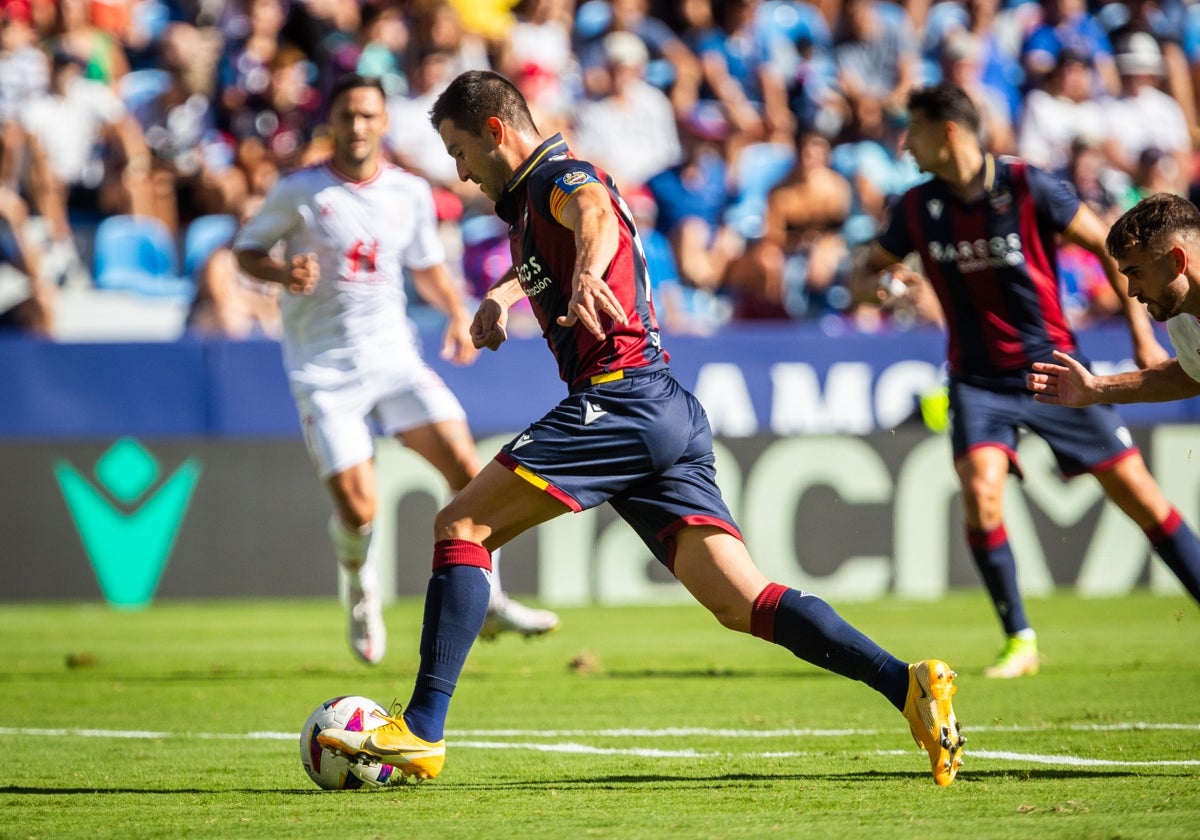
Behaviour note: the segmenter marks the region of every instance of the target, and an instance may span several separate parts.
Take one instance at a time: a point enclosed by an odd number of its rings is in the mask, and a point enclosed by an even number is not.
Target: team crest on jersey
[[[989,198],[989,202],[992,209],[998,213],[1006,213],[1011,209],[1013,202],[1013,196],[1007,189],[990,194]]]
[[[580,185],[586,182],[589,177],[586,172],[577,170],[565,174],[561,179],[564,186],[571,187]]]
[[[933,219],[936,220],[940,219],[944,206],[942,201],[937,199],[932,199],[927,202],[927,209]]]

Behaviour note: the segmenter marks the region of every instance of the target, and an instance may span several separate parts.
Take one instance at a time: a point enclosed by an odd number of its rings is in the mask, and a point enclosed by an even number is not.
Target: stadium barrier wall
[[[325,531],[330,506],[299,441],[149,440],[123,437],[111,442],[0,443],[0,536],[0,601],[105,600],[117,607],[141,608],[158,598],[329,597],[337,588],[337,575]],[[946,438],[911,425],[890,433],[718,439],[718,478],[757,562],[769,577],[814,591],[835,602],[892,597],[935,599],[951,588],[979,585],[964,546],[961,509]],[[1143,585],[1160,592],[1178,592],[1177,582],[1151,554],[1145,537],[1086,478],[1063,483],[1042,441],[1029,437],[1019,445],[1026,481],[1009,483],[1007,520],[1025,591],[1033,595],[1063,586],[1086,596],[1120,595]],[[606,507],[549,521],[504,548],[506,587],[553,605],[686,602],[687,594],[655,563],[629,527]],[[430,572],[432,516],[447,494],[443,481],[425,462],[392,440],[380,440],[377,458],[380,478],[377,530],[384,586],[393,595],[420,595]],[[1200,425],[1166,425],[1133,433],[1167,494],[1192,524],[1200,522],[1200,476],[1191,455],[1200,451]],[[488,458],[508,435],[480,440],[481,454]]]
[[[0,346],[0,601],[97,598],[132,609],[163,598],[328,596],[338,584],[324,529],[330,507],[305,453],[275,342],[185,341],[149,344],[65,344],[6,338]],[[770,576],[841,601],[885,597],[936,598],[950,587],[979,585],[962,540],[961,512],[946,437],[929,433],[918,420],[917,397],[939,387],[944,338],[938,333],[834,337],[812,329],[785,328],[735,332],[713,339],[668,337],[673,369],[707,406],[718,442],[720,481],[759,565]],[[1010,482],[1008,527],[1021,567],[1021,583],[1031,594],[1061,585],[1089,595],[1121,594],[1138,585],[1174,592],[1177,584],[1150,555],[1145,539],[1086,479],[1063,484],[1039,440],[1021,443],[1026,482]],[[611,511],[604,508],[557,519],[505,547],[505,580],[511,592],[536,594],[548,604],[655,602],[687,598]],[[485,458],[558,400],[564,391],[541,340],[515,340],[464,369],[437,360],[437,335],[427,334],[426,356],[461,397]],[[431,554],[430,522],[446,491],[439,476],[420,459],[386,439],[379,446],[380,496],[378,530],[387,589],[397,596],[423,593]],[[1200,399],[1122,410],[1157,477],[1189,522],[1200,525],[1200,474],[1190,459],[1200,443]],[[1083,333],[1080,343],[1100,371],[1130,366],[1128,338],[1122,329]]]

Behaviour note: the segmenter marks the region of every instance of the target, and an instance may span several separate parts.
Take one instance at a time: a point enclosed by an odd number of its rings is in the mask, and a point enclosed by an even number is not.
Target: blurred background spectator
[[[349,69],[381,77],[388,94],[388,153],[396,163],[425,177],[435,189],[442,237],[466,292],[479,297],[512,266],[506,230],[474,183],[463,182],[428,120],[428,108],[450,78],[467,68],[497,68],[522,88],[544,133],[563,132],[575,152],[611,173],[639,221],[665,330],[708,335],[734,320],[820,321],[831,329],[903,328],[927,322],[919,308],[903,302],[885,312],[843,280],[896,197],[923,177],[904,150],[906,93],[914,86],[948,79],[966,89],[982,114],[984,148],[996,154],[1014,152],[1068,180],[1102,217],[1111,219],[1140,197],[1157,190],[1199,196],[1200,4],[1171,0],[629,0],[196,0],[0,0],[0,181],[26,210],[15,223],[51,299],[59,285],[58,304],[98,292],[93,242],[99,222],[115,215],[161,219],[176,242],[176,255],[156,256],[171,274],[157,290],[190,307],[189,328],[205,334],[271,336],[271,301],[228,272],[222,243],[199,235],[232,223],[267,190],[281,171],[327,158],[325,98],[334,77]],[[1093,258],[1064,247],[1060,267],[1071,319],[1083,324],[1108,317],[1114,305]],[[11,244],[5,252],[11,290],[29,288]],[[437,320],[437,313],[413,306],[417,323]],[[514,334],[530,326],[517,311]]]

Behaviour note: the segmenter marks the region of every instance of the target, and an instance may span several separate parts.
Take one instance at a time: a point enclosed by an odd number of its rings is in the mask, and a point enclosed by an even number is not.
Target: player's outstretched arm
[[[628,323],[628,318],[620,302],[603,277],[616,254],[619,244],[619,226],[608,189],[596,183],[590,183],[578,189],[567,202],[559,216],[560,222],[574,231],[577,255],[572,285],[573,291],[566,314],[558,317],[557,324],[570,329],[578,322],[597,338],[603,340],[606,334],[602,317],[623,325]]]
[[[1100,403],[1125,404],[1139,402],[1159,402],[1189,398],[1200,394],[1200,382],[1193,379],[1174,358],[1150,368],[1102,376],[1093,375],[1081,364],[1067,354],[1056,351],[1054,355],[1061,364],[1045,363],[1034,363],[1032,372],[1027,375],[1027,387],[1039,402],[1080,407]]]

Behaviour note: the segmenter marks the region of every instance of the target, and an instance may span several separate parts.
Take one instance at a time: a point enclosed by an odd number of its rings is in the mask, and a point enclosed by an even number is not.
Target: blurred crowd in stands
[[[969,92],[983,116],[985,147],[1060,173],[1101,216],[1110,220],[1150,192],[1200,193],[1200,3],[983,0],[813,0],[329,0],[0,0],[0,261],[30,278],[29,292],[0,316],[0,325],[48,331],[58,292],[74,285],[188,299],[190,330],[236,337],[278,334],[277,293],[241,278],[228,251],[229,237],[282,170],[318,161],[330,152],[323,124],[328,88],[349,69],[381,77],[389,94],[389,152],[396,162],[430,180],[451,257],[467,295],[478,296],[510,266],[506,231],[474,184],[461,182],[426,116],[432,100],[462,70],[489,67],[510,77],[528,97],[543,133],[562,131],[577,154],[612,174],[640,225],[664,331],[711,335],[730,322],[815,321],[829,331],[899,329],[937,319],[937,313],[906,303],[884,311],[859,287],[855,266],[892,199],[923,177],[903,150],[906,94],[911,87],[949,78]],[[1080,327],[1113,316],[1119,306],[1094,256],[1067,246],[1060,265],[1071,316]],[[135,277],[147,261],[139,224],[178,250]]]

